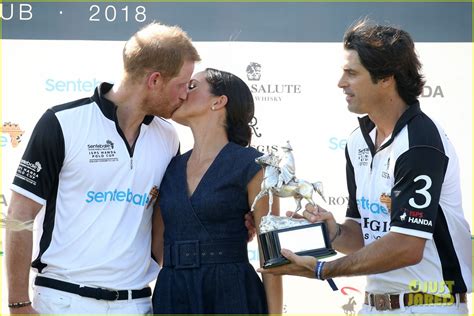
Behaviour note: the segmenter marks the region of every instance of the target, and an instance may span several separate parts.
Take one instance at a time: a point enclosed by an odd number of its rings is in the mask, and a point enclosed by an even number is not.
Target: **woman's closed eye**
[[[196,83],[194,82],[190,82],[188,85],[188,90],[192,90],[197,87]]]

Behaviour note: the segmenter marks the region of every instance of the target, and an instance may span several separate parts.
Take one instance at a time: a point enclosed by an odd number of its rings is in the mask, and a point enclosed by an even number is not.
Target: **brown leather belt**
[[[403,295],[404,306],[425,305],[431,305],[444,306],[455,304],[457,296],[456,294],[442,296],[419,292],[415,293],[407,293]],[[379,311],[399,309],[400,307],[400,294],[374,294],[365,292],[365,298],[364,303],[375,308],[375,309]],[[466,293],[459,293],[459,303],[467,303],[467,297]]]

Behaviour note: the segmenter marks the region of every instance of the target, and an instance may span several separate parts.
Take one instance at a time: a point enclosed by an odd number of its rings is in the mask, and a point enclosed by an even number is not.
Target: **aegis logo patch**
[[[383,221],[373,220],[369,218],[365,217],[363,219],[363,225],[364,231],[363,238],[367,240],[370,239],[375,239],[373,240],[379,239],[383,236],[389,231],[390,227],[390,225],[388,221]],[[367,231],[370,230],[370,232]]]
[[[110,140],[106,140],[104,144],[89,144],[87,145],[89,157],[89,162],[92,163],[103,162],[107,162],[118,161],[118,158],[116,156],[116,152],[114,149],[114,143]]]
[[[137,193],[133,193],[129,187],[126,191],[116,189],[112,191],[88,191],[86,194],[86,198],[85,203],[95,203],[118,202],[124,202],[133,204],[139,206],[144,206],[148,204],[150,198],[148,193],[141,194]]]
[[[363,228],[370,229],[371,231],[378,232],[384,232],[384,233],[388,232],[388,231],[390,227],[389,223],[387,221],[383,221],[371,220],[369,218],[365,217],[363,219]]]

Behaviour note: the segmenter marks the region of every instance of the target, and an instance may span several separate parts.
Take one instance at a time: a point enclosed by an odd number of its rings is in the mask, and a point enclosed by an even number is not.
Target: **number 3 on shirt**
[[[421,194],[425,198],[425,202],[421,205],[416,203],[414,198],[410,198],[409,203],[409,205],[415,208],[420,209],[427,207],[431,202],[431,196],[429,192],[427,190],[431,187],[432,183],[432,182],[431,178],[426,175],[420,175],[414,179],[414,183],[421,180],[425,181],[425,185],[424,187],[420,189],[415,191],[415,193]]]

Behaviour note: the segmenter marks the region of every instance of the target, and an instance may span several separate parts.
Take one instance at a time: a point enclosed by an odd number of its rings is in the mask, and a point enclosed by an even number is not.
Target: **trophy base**
[[[275,230],[260,234],[259,238],[264,258],[263,269],[271,268],[290,263],[290,261],[281,255],[281,248],[289,249],[298,255],[307,256],[312,256],[319,259],[335,255],[336,251],[331,247],[325,222],[320,222],[312,224]]]
[[[290,262],[289,260],[282,256],[278,258],[273,258],[268,260],[264,262],[263,267],[264,269],[271,268],[287,264],[291,263]],[[321,259],[332,256],[338,254],[332,249],[328,249],[328,251],[322,252],[311,252],[303,253],[297,252],[298,255],[311,256],[316,258]]]

